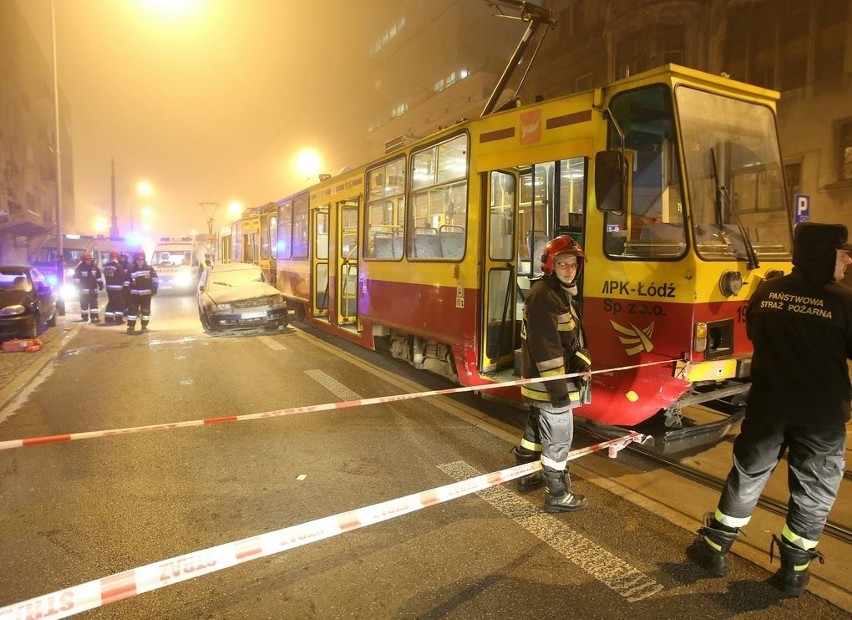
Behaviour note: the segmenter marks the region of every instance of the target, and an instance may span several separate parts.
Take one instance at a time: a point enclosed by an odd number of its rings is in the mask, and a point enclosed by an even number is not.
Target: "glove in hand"
[[[587,373],[591,371],[591,358],[590,354],[586,348],[581,347],[576,350],[570,361],[569,367],[569,371],[573,373]]]

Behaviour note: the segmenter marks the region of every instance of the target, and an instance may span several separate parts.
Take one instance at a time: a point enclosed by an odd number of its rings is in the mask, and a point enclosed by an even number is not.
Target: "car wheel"
[[[46,323],[48,327],[55,327],[57,324],[57,313],[55,309],[51,316]]]
[[[39,320],[37,315],[29,320],[24,329],[21,333],[21,337],[25,339],[34,339],[38,337],[38,330]]]

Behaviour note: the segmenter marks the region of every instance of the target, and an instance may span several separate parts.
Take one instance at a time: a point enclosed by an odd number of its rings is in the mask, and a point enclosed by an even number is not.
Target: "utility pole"
[[[119,238],[119,231],[117,222],[116,207],[116,197],[115,174],[115,170],[114,157],[111,161],[111,217],[110,238],[114,240]]]
[[[56,229],[58,256],[57,285],[59,291],[63,291],[65,279],[64,242],[62,220],[62,184],[60,138],[60,118],[58,80],[55,9],[54,0],[51,0],[51,34],[53,69],[53,82],[55,134],[54,139],[55,171],[55,209]],[[61,316],[65,316],[65,300],[62,296],[57,306],[57,313]]]
[[[218,202],[200,202],[199,204],[204,212],[207,219],[206,221],[208,226],[208,234],[212,235],[213,231],[213,226],[215,213],[220,203]]]

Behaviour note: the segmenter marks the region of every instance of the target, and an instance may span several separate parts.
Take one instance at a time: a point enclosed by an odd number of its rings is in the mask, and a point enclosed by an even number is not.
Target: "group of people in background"
[[[126,253],[113,250],[110,254],[110,259],[101,269],[94,261],[93,254],[86,252],[75,269],[73,280],[78,289],[81,317],[81,322],[99,323],[99,292],[106,288],[108,299],[104,312],[106,324],[124,325],[126,316],[127,334],[134,334],[138,319],[141,324],[141,332],[147,331],[151,312],[151,299],[158,291],[158,277],[155,269],[148,263],[143,250],[135,251],[132,263]]]

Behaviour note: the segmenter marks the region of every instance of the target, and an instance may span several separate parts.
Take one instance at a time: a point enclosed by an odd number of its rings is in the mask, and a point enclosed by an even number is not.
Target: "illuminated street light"
[[[150,197],[153,193],[153,188],[151,184],[147,180],[143,180],[137,183],[137,191],[138,195],[146,198]]]
[[[109,225],[107,218],[103,215],[96,215],[93,222],[93,227],[96,233],[102,234],[108,229]]]
[[[140,231],[150,232],[152,229],[152,220],[154,219],[155,213],[147,203],[147,199],[154,195],[154,190],[153,186],[148,180],[142,180],[136,183],[136,199],[129,205],[130,223],[130,232],[127,237],[131,243],[141,242],[141,238]],[[134,214],[138,208],[139,215],[134,225]]]
[[[297,153],[295,161],[296,170],[300,175],[306,179],[311,179],[317,176],[321,167],[321,159],[319,153],[312,149],[306,148]]]
[[[234,218],[239,218],[243,211],[244,207],[242,203],[235,200],[230,203],[228,208],[230,215]]]

